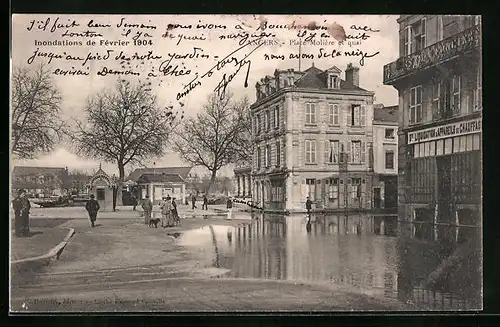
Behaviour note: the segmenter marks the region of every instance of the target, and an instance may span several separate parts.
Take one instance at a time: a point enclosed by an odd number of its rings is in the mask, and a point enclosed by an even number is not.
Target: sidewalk
[[[52,227],[31,228],[30,232],[31,236],[29,237],[16,237],[13,230],[11,233],[11,256],[10,260],[13,261],[41,256],[46,254],[53,248],[63,241],[68,233],[68,228]]]
[[[298,283],[271,280],[237,279],[172,278],[154,283],[137,284],[133,287],[118,287],[119,291],[112,292],[108,289],[81,289],[77,292],[68,292],[63,289],[57,294],[31,296],[26,298],[18,297],[13,302],[12,309],[27,312],[47,311],[68,312],[76,311],[93,312],[109,312],[116,311],[139,312],[182,311],[202,311],[206,312],[243,311],[355,311],[367,310],[374,311],[399,310],[414,310],[414,307],[391,300],[349,292],[333,286]],[[23,310],[22,303],[27,309]]]

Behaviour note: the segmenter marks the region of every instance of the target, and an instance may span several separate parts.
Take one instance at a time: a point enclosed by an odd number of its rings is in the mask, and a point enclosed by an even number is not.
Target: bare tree
[[[12,130],[11,141],[12,153],[19,158],[32,158],[39,153],[47,153],[51,151],[56,143],[61,140],[64,130],[64,124],[60,117],[60,106],[62,99],[60,92],[53,81],[48,67],[44,65],[40,65],[34,69],[25,67],[15,67],[12,74],[12,111],[11,124]]]
[[[125,167],[129,164],[140,164],[144,160],[164,156],[166,143],[177,122],[176,117],[171,108],[162,108],[157,104],[157,100],[150,88],[150,83],[143,83],[133,84],[128,81],[119,79],[114,90],[105,90],[89,97],[85,107],[86,121],[76,120],[73,134],[73,138],[77,153],[83,156],[91,158],[99,158],[107,162],[113,162],[117,164],[119,173],[117,188],[117,204],[122,205],[122,191],[125,174]]]
[[[209,96],[207,103],[204,106],[202,112],[195,117],[186,118],[181,124],[180,128],[176,131],[173,145],[175,151],[179,153],[182,158],[188,162],[196,166],[203,166],[211,172],[210,183],[206,191],[211,188],[215,181],[217,173],[221,168],[231,163],[235,163],[248,155],[245,147],[251,148],[249,137],[244,144],[244,133],[248,128],[247,124],[248,100],[245,98],[239,101],[233,101],[233,94],[228,94],[222,99],[215,94]]]

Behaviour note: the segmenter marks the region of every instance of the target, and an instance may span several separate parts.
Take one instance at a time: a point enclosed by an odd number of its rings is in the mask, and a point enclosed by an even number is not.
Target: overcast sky
[[[307,25],[313,21],[317,25],[329,27],[339,25],[343,27],[347,35],[359,36],[361,32],[351,29],[351,25],[366,26],[380,32],[367,32],[368,39],[350,47],[347,41],[342,45],[306,45],[301,47],[301,52],[315,55],[315,60],[301,59],[301,67],[303,71],[313,64],[322,70],[335,65],[343,71],[349,62],[360,67],[360,87],[376,92],[376,102],[391,105],[397,104],[397,91],[391,87],[383,85],[383,66],[398,58],[398,31],[397,16],[356,15],[330,16],[273,16],[199,15],[195,16],[145,15],[141,16],[127,15],[13,15],[12,32],[12,66],[30,66],[27,61],[36,51],[43,56],[34,57],[31,67],[43,61],[48,62],[47,53],[86,58],[89,53],[104,55],[107,50],[113,50],[108,60],[90,60],[86,62],[60,59],[52,59],[51,68],[66,70],[74,68],[89,72],[89,76],[52,76],[63,95],[63,118],[83,117],[83,107],[88,96],[105,88],[111,87],[116,80],[116,76],[96,76],[105,66],[109,69],[120,70],[120,61],[114,58],[122,51],[130,57],[135,53],[142,55],[151,50],[158,56],[163,56],[158,60],[134,61],[130,68],[142,75],[132,78],[144,80],[149,72],[157,74],[160,63],[169,58],[169,54],[193,54],[193,47],[201,48],[208,58],[173,60],[172,65],[191,70],[191,74],[177,77],[168,76],[154,77],[152,86],[161,104],[180,108],[175,96],[196,74],[203,75],[222,58],[239,47],[238,43],[241,39],[219,40],[220,35],[249,32],[260,34],[259,26],[268,26],[267,32],[276,33],[271,39],[277,41],[279,45],[261,46],[247,58],[252,61],[248,79],[249,88],[244,87],[247,65],[240,71],[227,87],[238,97],[246,95],[255,102],[255,83],[266,75],[272,75],[275,69],[299,68],[299,59],[288,59],[290,53],[298,54],[299,46],[291,43],[298,40],[297,29],[272,28],[272,25],[290,24],[294,20],[296,25]],[[63,146],[59,146],[49,155],[34,160],[14,161],[14,165],[52,166],[88,169],[96,169],[100,160],[87,160],[76,156]],[[202,85],[194,89],[182,99],[186,115],[193,115],[200,110],[206,98],[221,80],[224,73],[231,74],[236,70],[228,65],[227,69],[214,72],[213,77],[202,79]],[[359,57],[316,58],[320,48],[325,48],[325,52],[338,51],[362,51],[368,54],[380,53],[372,58],[366,58],[363,67],[359,63]],[[170,153],[162,158],[143,163],[149,165],[154,161],[157,167],[185,165],[176,154]],[[132,37],[138,30],[151,35],[152,46],[133,46]],[[41,41],[83,41],[83,46],[62,46],[34,45]],[[205,24],[227,25],[226,29],[203,30],[193,28],[201,22]],[[169,31],[173,38],[162,38],[169,24],[194,25],[191,29],[175,28]],[[100,40],[119,41],[129,40],[129,46],[99,46]],[[102,37],[62,36],[67,30],[70,34],[91,31],[102,34]],[[70,24],[74,19],[79,26],[66,28],[62,27],[51,32],[52,25],[58,17],[57,24]],[[50,18],[46,31],[38,29],[36,23],[32,29],[28,30],[33,20],[46,22]],[[203,41],[183,40],[177,45],[179,33],[188,37],[199,36],[207,39]],[[124,24],[143,24],[157,27],[156,29],[124,28]],[[87,23],[91,20],[100,24],[111,24],[111,28],[88,28]],[[264,60],[264,54],[284,55],[286,60]],[[318,38],[323,31],[317,31],[315,40],[335,43],[335,38]],[[111,174],[117,172],[115,165],[103,163],[103,167]],[[237,53],[242,60],[250,46]],[[86,46],[87,40],[96,40],[96,46]],[[128,29],[132,30],[128,36],[120,36]],[[231,169],[225,169],[223,175],[231,175]],[[237,24],[241,26],[241,30],[234,29]]]

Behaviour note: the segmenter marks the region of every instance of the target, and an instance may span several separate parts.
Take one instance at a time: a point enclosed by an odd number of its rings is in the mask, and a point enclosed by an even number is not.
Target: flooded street
[[[176,240],[207,266],[231,270],[226,276],[237,278],[256,278],[319,283],[332,283],[356,293],[395,299],[403,302],[416,304],[419,308],[429,310],[473,310],[481,308],[481,275],[479,231],[462,232],[458,227],[443,234],[453,235],[452,240],[428,241],[425,237],[426,228],[414,227],[417,231],[414,237],[406,238],[398,236],[397,216],[372,216],[364,214],[349,215],[313,216],[309,219],[304,215],[281,216],[277,215],[259,215],[252,218],[251,223],[233,227],[213,225],[182,233]]]

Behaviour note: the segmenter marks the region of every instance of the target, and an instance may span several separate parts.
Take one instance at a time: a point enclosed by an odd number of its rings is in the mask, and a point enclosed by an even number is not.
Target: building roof
[[[162,182],[165,183],[184,183],[184,179],[178,174],[174,174],[168,173],[170,174],[162,173],[143,173],[145,174],[141,174],[137,180],[138,183]]]
[[[299,79],[295,82],[295,86],[301,88],[327,89],[328,87],[327,83],[326,72],[330,70],[339,71],[341,70],[338,67],[334,66],[324,71],[312,65],[312,66],[304,71],[305,75],[304,75]],[[356,90],[368,92],[364,89],[347,82],[341,79],[340,82],[340,89],[349,90]]]
[[[398,111],[399,107],[398,105],[385,107],[385,106],[381,108],[380,106],[374,105],[374,121],[379,122],[388,122],[397,123],[398,121]]]
[[[180,176],[183,180],[186,179],[192,168],[193,167],[159,167],[155,168],[138,168],[129,174],[125,181],[130,180],[137,181],[139,177],[143,174],[176,174]]]
[[[66,171],[66,169],[65,168],[55,167],[41,167],[19,166],[15,166],[13,169],[13,174],[17,176],[29,175],[36,174],[56,174],[61,173]]]

